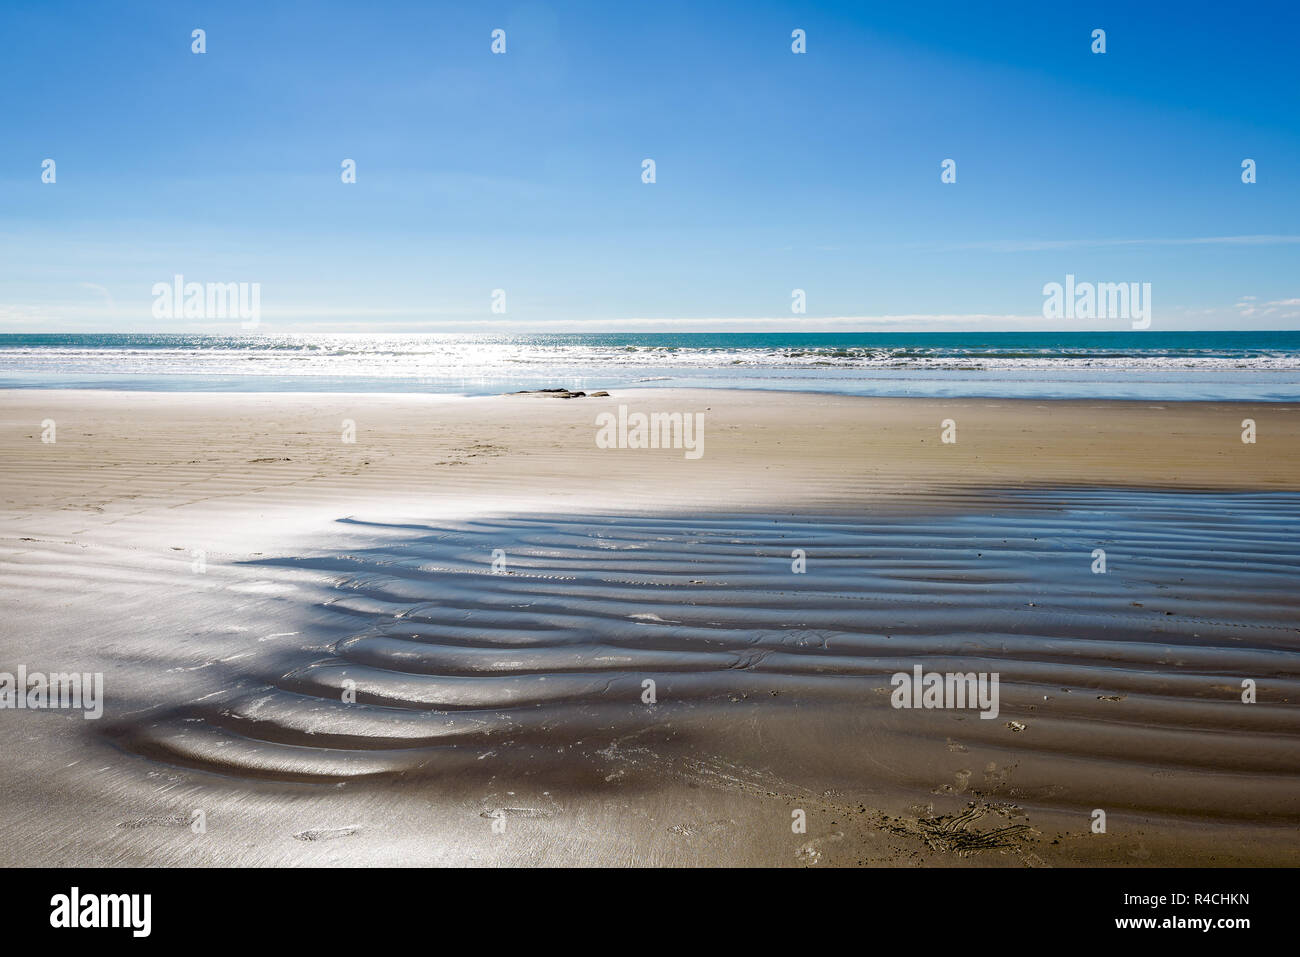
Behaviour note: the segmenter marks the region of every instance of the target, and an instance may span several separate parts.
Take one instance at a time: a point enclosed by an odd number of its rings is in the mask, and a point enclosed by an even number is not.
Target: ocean
[[[81,334],[0,335],[0,388],[93,388],[174,391],[422,392],[474,395],[550,387],[590,390],[639,387],[738,388],[885,396],[1087,398],[1300,402],[1300,331],[1127,332],[591,334],[305,334],[301,335]]]

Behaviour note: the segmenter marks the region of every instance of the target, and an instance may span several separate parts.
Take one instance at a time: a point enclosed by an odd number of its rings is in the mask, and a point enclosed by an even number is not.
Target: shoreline
[[[790,396],[911,401],[1130,402],[1135,403],[1289,406],[1300,405],[1300,391],[1286,397],[1249,395],[1214,395],[1183,398],[1187,385],[1146,383],[1145,394],[1034,393],[1012,394],[1005,389],[1016,380],[1000,380],[987,391],[957,391],[949,394],[915,391],[905,395],[893,390],[867,391],[861,388],[819,389],[802,383],[798,386],[762,386],[760,378],[740,378],[740,384],[709,385],[706,378],[678,375],[657,378],[687,381],[684,385],[650,386],[642,378],[628,383],[592,376],[568,376],[569,390],[578,391],[745,393]],[[177,372],[175,388],[164,388],[151,384],[132,385],[133,380],[150,378],[133,375],[98,386],[69,376],[67,382],[55,381],[42,374],[42,384],[23,384],[21,378],[0,376],[0,392],[71,392],[176,395],[274,395],[436,397],[452,399],[485,399],[552,388],[555,383],[527,378],[502,380],[492,388],[480,391],[452,390],[429,388],[442,383],[379,377],[361,380],[368,388],[268,388],[264,380],[277,376],[243,376],[214,374],[211,378],[229,380],[225,387],[197,385],[191,375]],[[301,376],[316,383],[341,382],[356,378]],[[1120,385],[1120,381],[1101,380],[1094,384],[1100,392],[1109,384]],[[393,389],[387,386],[408,381],[415,385]],[[962,379],[951,379],[944,386],[950,389]]]

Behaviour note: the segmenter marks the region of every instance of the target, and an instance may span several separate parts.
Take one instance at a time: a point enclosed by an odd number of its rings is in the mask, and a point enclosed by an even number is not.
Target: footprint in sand
[[[824,837],[809,841],[799,847],[795,852],[795,858],[805,865],[816,865],[822,860],[821,848],[822,844],[838,842],[844,838],[843,832],[837,831]]]
[[[344,827],[306,830],[292,835],[295,840],[310,842],[335,839],[352,835],[360,831],[358,826],[346,826]]]

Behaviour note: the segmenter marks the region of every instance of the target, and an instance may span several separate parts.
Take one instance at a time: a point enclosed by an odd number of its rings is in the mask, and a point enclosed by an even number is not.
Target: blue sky
[[[52,3],[5,0],[0,26],[0,331],[231,331],[230,320],[156,320],[151,313],[154,282],[260,282],[263,331],[534,331],[1062,328],[1042,319],[1043,284],[1064,279],[1151,282],[1155,328],[1300,328],[1300,72],[1295,69],[1296,5],[1131,4],[984,4],[566,3]],[[791,314],[792,289],[806,289],[807,314]],[[1242,159],[1256,159],[1258,183],[1241,183]],[[807,31],[807,54],[791,53],[792,29]],[[507,54],[490,53],[494,28],[506,30]],[[1107,53],[1090,52],[1092,29],[1106,30]],[[940,183],[940,163],[956,160],[957,183]],[[192,29],[206,30],[207,53],[191,53]],[[357,161],[357,183],[340,182],[343,159]],[[642,159],[655,159],[657,183],[641,182]],[[41,183],[43,159],[56,160],[57,182]],[[506,314],[491,313],[491,293],[506,290]],[[1079,328],[1128,328],[1128,323],[1071,321]]]

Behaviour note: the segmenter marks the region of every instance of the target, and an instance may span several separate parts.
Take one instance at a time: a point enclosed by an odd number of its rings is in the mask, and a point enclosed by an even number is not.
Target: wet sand
[[[0,826],[9,837],[4,864],[676,864],[1021,866],[1293,863],[1300,848],[1300,548],[1300,409],[1279,405],[865,399],[813,395],[645,390],[592,398],[148,394],[62,391],[1,392],[0,669],[104,671],[108,704],[98,723],[73,712],[0,710],[10,756],[0,773]],[[705,413],[704,452],[596,448],[594,417],[618,408]],[[913,669],[1000,675],[998,718],[970,709],[894,709],[889,675]],[[1241,703],[1242,680],[1257,682],[1257,703]],[[1244,418],[1255,419],[1258,442],[1241,443]],[[942,420],[955,421],[957,443],[941,442]],[[1106,833],[1091,832],[1095,810],[1106,811]],[[48,418],[58,441],[40,442]]]

